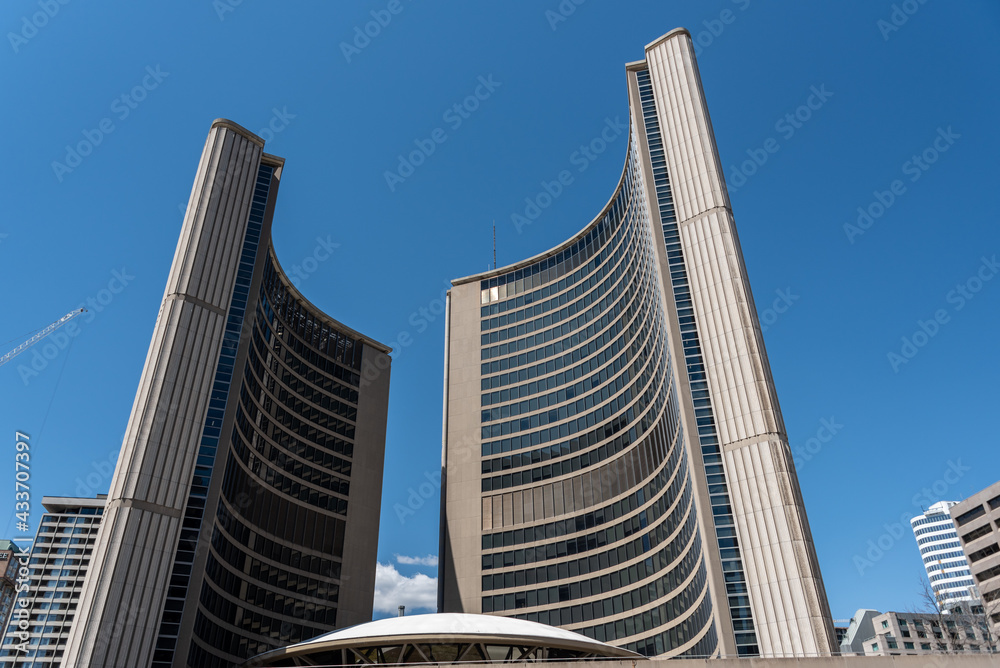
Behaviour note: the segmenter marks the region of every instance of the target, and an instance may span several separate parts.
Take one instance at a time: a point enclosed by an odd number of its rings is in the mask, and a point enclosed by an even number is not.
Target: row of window
[[[980,505],[954,518],[956,526],[960,527],[975,519],[976,519],[985,515],[987,511],[984,505]]]
[[[481,422],[488,422],[534,412],[569,401],[591,390],[598,388],[628,366],[639,349],[638,341],[634,341],[627,346],[619,357],[589,377],[555,391],[512,404],[506,403],[512,400],[516,401],[521,398],[519,388],[483,394],[480,401],[484,407],[493,404],[505,403],[505,405],[491,409],[483,409],[481,417]],[[530,383],[525,387],[526,397],[530,392]],[[557,379],[549,379],[556,383]]]
[[[237,427],[234,427],[233,446],[234,455],[238,457],[250,472],[271,488],[302,501],[315,508],[337,513],[346,516],[347,512],[348,500],[338,494],[347,495],[348,482],[337,478],[327,476],[333,494],[318,490],[300,482],[298,478],[290,477],[281,473],[270,466],[253,451],[251,451]],[[312,468],[308,469],[319,477],[324,474]]]
[[[238,514],[258,530],[297,547],[342,557],[343,553],[345,522],[326,511],[322,511],[287,499],[262,484],[248,473],[236,457],[229,457],[222,485],[222,497],[237,509]]]
[[[279,274],[274,261],[266,265],[261,286],[266,294],[269,313],[280,317],[299,338],[289,337],[288,333],[282,333],[286,343],[310,353],[315,350],[357,371],[361,369],[363,344],[350,336],[331,327],[291,295],[287,283],[287,279]],[[353,381],[352,385],[357,386],[359,381]],[[268,317],[269,321],[273,322],[275,317]],[[317,367],[322,369],[325,365]]]
[[[231,571],[209,554],[206,566],[206,583],[211,584],[213,589],[221,590],[239,601],[239,606],[245,609],[252,608],[280,615],[293,616],[303,619],[306,614],[308,618],[323,624],[328,624],[332,627],[336,626],[336,616],[339,588],[332,591],[325,587],[327,596],[319,596],[317,592],[304,592],[300,594],[294,592],[276,591],[257,582]],[[203,596],[202,605],[214,614],[219,614]],[[235,618],[227,617],[231,622]]]
[[[279,566],[259,559],[257,554],[249,553],[241,547],[229,540],[224,532],[216,531],[213,535],[212,546],[214,553],[237,572],[243,573],[245,578],[292,592],[324,598],[339,596],[339,581],[341,573],[341,564],[332,561],[333,570],[325,573],[317,578],[292,569],[303,568],[303,554],[294,552],[290,563]]]
[[[260,581],[275,585],[278,581],[295,582],[305,574],[314,574],[320,579],[340,580],[341,572],[341,561],[305,553],[262,536],[239,521],[220,502],[220,514],[229,518],[225,526],[216,527],[210,545],[221,558],[239,568],[246,569],[248,559],[251,573],[258,570]],[[286,569],[298,569],[301,573]]]
[[[993,532],[990,524],[986,524],[970,532],[962,537],[962,541],[967,544]]]
[[[523,307],[517,306],[514,311],[502,308],[500,316],[490,318],[488,313],[481,313],[481,331],[486,331],[534,318],[556,307],[559,303],[548,298],[570,288],[578,296],[598,284],[618,262],[623,248],[627,246],[630,239],[624,238],[626,234],[630,235],[634,233],[634,218],[630,218],[628,226],[620,228],[613,236],[597,243],[602,248],[586,264],[571,275],[554,283],[543,284],[543,288],[523,296]],[[484,307],[482,311],[487,311],[489,307]]]
[[[525,490],[520,504],[513,504],[513,494],[509,492],[483,498],[484,529],[494,529],[542,520],[594,506],[629,492],[651,475],[661,466],[662,460],[655,457],[653,452],[666,450],[667,434],[660,434],[664,438],[644,439],[617,458],[609,460],[601,466],[584,470],[572,477],[545,484],[541,484]],[[646,429],[657,424],[657,416],[663,404],[662,393],[636,429]],[[561,469],[566,462],[549,465]]]
[[[603,296],[600,302],[572,320],[561,325],[532,336],[496,346],[481,349],[481,360],[488,360],[499,357],[493,361],[482,361],[481,370],[483,375],[514,369],[539,362],[533,368],[535,373],[528,372],[526,377],[531,378],[547,373],[547,365],[541,362],[573,348],[614,322],[621,320],[627,321],[629,316],[620,316],[620,312],[631,313],[626,307],[637,301],[641,302],[649,292],[651,272],[647,262],[643,261],[635,272],[631,272],[627,279],[622,279],[611,292]]]
[[[919,548],[921,555],[924,555],[924,562],[933,561],[939,558],[945,558],[944,555],[938,556],[942,550],[948,550],[952,548],[961,547],[961,544],[957,541],[950,541],[950,542],[934,545],[930,545]],[[964,555],[964,552],[959,551],[958,554]]]
[[[572,517],[532,527],[493,533],[484,533],[482,540],[484,550],[504,548],[555,537],[567,536],[610,523],[637,510],[644,505],[647,499],[656,498],[667,483],[674,478],[678,453],[682,454],[683,448],[674,447],[681,440],[680,432],[668,436],[664,431],[662,425],[656,425],[652,437],[657,445],[654,455],[661,463],[670,452],[669,460],[661,467],[660,472],[642,488],[634,490],[625,497],[603,507]],[[686,470],[679,477],[686,475]]]
[[[544,365],[481,379],[481,388],[485,393],[480,401],[483,406],[528,397],[537,393],[553,390],[583,378],[587,374],[601,369],[621,351],[627,349],[628,343],[636,337],[642,326],[644,332],[648,330],[647,317],[651,310],[651,300],[634,300],[625,308],[624,315],[611,321],[611,327],[587,346],[589,353],[576,367],[565,368],[576,361],[573,354],[547,361]],[[507,386],[517,383],[524,383],[495,392],[486,391]],[[608,324],[601,322],[593,331],[600,331]],[[544,375],[557,372],[561,373],[546,377]],[[539,376],[544,376],[535,381],[531,380]],[[641,313],[638,317],[632,318],[637,313]],[[598,349],[602,352],[594,354]],[[587,334],[581,340],[591,335]]]
[[[555,426],[525,434],[495,441],[483,441],[482,450],[485,456],[541,444],[570,436],[590,427],[598,425],[616,415],[631,401],[632,387],[608,403],[583,416]],[[650,400],[649,394],[657,387],[663,388],[661,381],[668,364],[665,360],[661,363],[660,359],[666,356],[662,339],[653,360],[648,360],[644,378],[648,373],[651,367],[655,366],[657,371],[656,381],[646,391],[645,402]],[[491,437],[504,436],[521,431],[521,421],[482,426],[482,435],[484,439]],[[634,407],[630,411],[633,415],[619,416],[618,426],[613,431],[618,431],[634,420]],[[613,435],[607,433],[607,425],[603,425],[594,430],[597,434],[605,434],[602,439]],[[640,387],[644,384],[641,379],[634,383],[634,388]],[[527,429],[531,428],[531,420],[537,416],[521,419],[528,420]],[[645,403],[641,402],[636,404],[640,410],[645,407]],[[620,421],[622,417],[626,418],[624,424]]]
[[[657,576],[657,581],[669,592],[677,588],[686,580],[701,557],[701,544],[696,528],[696,524],[693,520],[686,523],[683,533],[676,537],[662,550],[640,561],[610,573],[549,587],[542,587],[529,590],[483,597],[482,602],[484,612],[489,611],[498,612],[504,610],[550,605],[603,594],[638,583],[650,577]],[[613,610],[613,599],[605,599],[605,617],[620,613],[624,610]],[[622,547],[624,553],[631,552],[631,558],[637,557],[636,550],[624,550],[632,544]]]
[[[260,425],[260,431],[279,444],[283,444],[283,440],[288,440],[293,433],[299,438],[318,445],[331,451],[350,457],[353,453],[353,443],[300,420],[297,415],[274,404],[270,397],[265,396],[263,404],[260,409],[268,419]],[[256,405],[252,411],[249,404],[256,402],[245,383],[240,392],[240,400],[248,414],[255,420],[258,412]],[[347,424],[350,435],[345,437],[353,441],[354,427]]]
[[[250,422],[255,425],[250,430],[261,434],[288,451],[313,462],[320,463],[331,468],[337,463],[335,455],[346,457],[353,457],[353,443],[311,427],[304,433],[295,433],[272,421],[268,415],[262,411],[247,393],[241,393],[241,399],[238,410],[242,410]]]
[[[244,658],[273,649],[277,646],[283,646],[314,637],[324,632],[325,628],[276,619],[257,612],[243,611],[240,627],[243,633],[211,618],[200,608],[195,617],[194,634],[202,643],[192,643],[187,665],[231,665],[231,656]],[[237,609],[236,605],[223,600],[221,596],[214,596],[221,602],[220,617]],[[160,652],[156,651],[154,655],[154,663],[159,660]],[[254,635],[249,638],[244,633]]]
[[[595,383],[599,378],[602,383],[624,368],[629,368],[629,359],[634,373],[655,356],[648,348],[654,345],[660,331],[657,322],[650,319],[641,320],[637,318],[626,330],[626,335],[632,339],[620,357],[601,368],[600,372],[583,381],[544,396],[482,411],[481,419],[483,423],[536,411],[573,398],[578,394],[587,391],[586,385],[590,384],[590,389],[594,389],[600,383]],[[615,327],[608,330],[605,334],[611,336],[621,328]],[[593,399],[590,405],[595,405],[604,399]],[[485,403],[487,395],[483,395],[481,403]]]
[[[934,532],[945,532],[954,533],[955,529],[950,519],[945,523],[940,523],[940,525],[936,525],[915,530],[913,535],[919,536]]]
[[[352,462],[295,439],[290,439],[288,447],[279,447],[266,438],[247,418],[242,406],[238,404],[235,423],[243,435],[252,435],[256,450],[266,458],[293,475],[304,480],[327,486],[325,476],[330,476],[343,482],[348,482],[352,471]],[[329,486],[334,490],[339,483],[330,481]],[[302,459],[294,458],[295,454]]]
[[[523,382],[555,371],[575,363],[592,355],[611,339],[606,336],[603,344],[596,345],[593,341],[587,347],[561,357],[549,360],[524,369],[519,368],[547,358],[555,354],[555,348],[548,346],[481,364],[481,375],[486,376],[518,368],[518,373],[507,374],[508,382]],[[567,328],[568,335],[562,349],[568,349],[593,336],[611,323],[621,323],[628,320],[628,316],[615,316],[622,308],[637,302],[644,303],[644,296],[650,289],[648,267],[644,266],[637,279],[647,279],[641,282],[637,280],[628,284],[615,304],[615,309],[597,321],[593,322],[584,329],[574,330]],[[614,293],[605,297],[598,306],[603,310],[605,300],[610,305],[613,297],[618,295]],[[491,379],[489,387],[499,387],[503,383],[494,384]],[[623,329],[623,324],[619,324],[617,331]],[[626,307],[625,314],[631,314]]]
[[[491,478],[483,478],[482,488],[484,492],[537,482],[587,469],[609,458],[613,457],[643,437],[648,427],[657,419],[656,412],[664,402],[658,400],[640,422],[599,447],[584,452],[580,455],[538,467]],[[600,429],[591,431],[580,436],[549,447],[504,458],[509,469],[515,457],[519,467],[560,457],[597,444],[625,428],[624,418],[620,417]],[[668,409],[659,419],[666,420],[666,432],[673,434],[677,423],[676,398],[671,387],[667,387],[668,396],[666,402]],[[482,461],[482,470],[485,475],[503,466],[501,458]],[[667,368],[668,382],[672,381]]]
[[[255,330],[253,339],[254,345],[250,347],[248,362],[258,380],[268,378],[267,389],[275,395],[275,386],[280,386],[279,392],[292,392],[306,401],[312,403],[329,412],[351,421],[356,421],[357,410],[356,405],[358,390],[339,382],[332,382],[336,392],[330,392],[325,389],[308,383],[285,367],[278,357],[271,354],[264,337],[260,335],[259,330]],[[341,393],[354,398],[354,403],[350,403],[340,398]],[[283,396],[276,395],[281,403],[286,403]],[[266,323],[258,321],[257,326],[267,327]],[[265,366],[264,359],[269,359],[270,364]]]
[[[482,359],[484,360],[537,346],[578,329],[604,311],[625,289],[635,276],[633,268],[637,261],[635,246],[631,243],[635,225],[630,223],[626,237],[617,250],[600,269],[584,282],[565,292],[560,292],[548,300],[519,313],[510,313],[509,319],[518,320],[515,315],[531,313],[532,319],[501,329],[481,333]],[[493,346],[519,337],[528,337],[505,345]],[[554,325],[554,329],[528,336],[532,333]],[[568,322],[564,322],[567,318],[580,314]]]
[[[621,376],[586,398],[544,412],[483,428],[484,432],[489,429],[492,435],[511,435],[571,418],[585,411],[590,411],[582,416],[530,434],[533,445],[537,432],[539,444],[576,434],[585,429],[596,426],[613,416],[617,416],[611,424],[602,425],[595,430],[601,440],[608,438],[625,428],[635,419],[635,415],[646,407],[658,389],[662,389],[663,379],[667,364],[660,364],[664,351],[662,339],[658,348],[650,357],[639,356]],[[637,403],[622,414],[633,398],[640,397],[641,388],[648,386]],[[640,367],[642,371],[629,386],[625,386]],[[494,444],[490,442],[490,453]],[[500,441],[501,451],[504,444]],[[609,400],[608,404],[599,405]]]
[[[578,266],[586,263],[595,246],[603,246],[609,236],[618,226],[622,219],[625,208],[623,203],[629,199],[631,180],[626,180],[612,204],[606,210],[602,219],[596,223],[588,233],[567,249],[527,267],[481,281],[481,290],[487,291],[502,286],[508,286],[504,293],[518,294],[535,286],[550,283],[573,270],[569,269],[570,264]],[[508,299],[505,304],[493,304],[489,307],[482,309],[482,317],[512,308],[518,308],[517,299]],[[488,301],[498,301],[491,294],[487,296]]]
[[[334,366],[334,375],[328,375],[314,368],[296,356],[289,347],[284,347],[284,355],[271,354],[271,371],[280,376],[286,385],[294,389],[300,384],[315,388],[351,403],[357,404],[358,394],[357,384],[350,385],[355,375],[342,367]],[[266,311],[267,303],[262,294],[252,335],[252,341],[261,359],[268,359],[268,352],[274,352],[271,348],[273,335]],[[276,326],[282,324],[273,318],[272,313],[272,320]]]
[[[300,418],[331,432],[352,440],[355,436],[355,426],[338,418],[323,410],[298,399],[298,398],[285,392],[285,400],[281,401],[264,392],[257,378],[248,372],[244,376],[241,393],[245,392],[258,400],[264,410],[272,415],[279,421],[297,431],[297,427],[308,427]]]
[[[707,595],[707,581],[704,562],[699,560],[697,572],[685,589],[671,599],[664,601],[664,588],[653,582],[634,591],[625,593],[612,598],[612,609],[631,610],[656,601],[663,601],[650,609],[613,622],[580,628],[573,628],[574,632],[597,638],[603,634],[611,642],[623,638],[656,630],[665,624],[676,623],[671,628],[663,631],[670,637],[670,647],[681,645],[697,635],[707,622],[707,617],[700,613],[702,608],[691,611],[692,606],[700,601],[710,611],[710,599]],[[516,615],[516,617],[549,624],[567,625],[603,618],[605,614],[605,600],[572,606]]]
[[[651,507],[619,525],[604,531],[580,537],[571,544],[552,544],[523,550],[515,552],[514,566],[563,557],[567,554],[585,554],[582,558],[544,566],[481,576],[483,591],[535,585],[553,581],[574,578],[612,568],[653,550],[661,543],[669,539],[669,543],[662,556],[668,564],[681,553],[680,547],[686,544],[689,537],[678,538],[671,536],[684,521],[683,535],[693,528],[693,514],[689,513],[691,503],[690,488],[686,486],[683,498],[663,497],[657,501],[658,507]],[[663,515],[665,505],[674,505],[673,510],[649,533],[638,535]],[[638,536],[632,540],[602,552],[597,550],[631,536]]]

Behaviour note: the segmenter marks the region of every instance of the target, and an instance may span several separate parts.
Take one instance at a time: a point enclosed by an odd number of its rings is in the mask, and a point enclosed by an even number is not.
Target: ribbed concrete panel
[[[730,443],[778,431],[771,391],[763,370],[748,306],[747,288],[741,276],[735,252],[735,242],[730,231],[734,228],[726,210],[715,210],[699,216],[681,227],[691,284],[712,395],[717,411],[717,424],[722,443]]]
[[[724,182],[722,171],[689,35],[676,31],[647,47],[647,61],[654,90],[675,207],[719,442],[725,453],[724,460],[757,630],[761,655],[767,656],[815,655],[832,652],[834,645],[826,598],[788,446]]]
[[[656,97],[659,117],[679,222],[715,207],[728,207],[729,203],[717,157],[717,151],[690,39],[686,33],[675,33],[667,38],[647,47],[646,55]]]
[[[811,540],[806,527],[798,489],[792,489],[789,471],[792,461],[782,440],[767,439],[749,446],[727,450],[725,455],[730,484],[738,490],[733,496],[733,504],[744,546],[743,555],[752,594],[751,599],[762,647],[767,646],[769,655],[812,655],[830,652],[830,648],[823,645],[827,604]]]
[[[261,158],[262,143],[226,123],[214,124],[204,149],[173,262],[111,488],[88,579],[80,601],[78,618],[68,641],[64,666],[136,666],[150,663],[171,566],[206,411],[249,210],[254,180]],[[117,631],[108,641],[108,629]]]

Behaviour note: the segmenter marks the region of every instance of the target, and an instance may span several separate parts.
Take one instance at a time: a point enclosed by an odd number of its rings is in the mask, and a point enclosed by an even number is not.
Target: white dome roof
[[[527,648],[527,653],[542,652],[538,656],[559,656],[644,658],[634,652],[598,641],[573,631],[525,620],[490,615],[448,613],[436,613],[383,619],[338,630],[256,656],[246,662],[245,666],[300,665],[297,660],[319,660],[332,657],[343,657],[335,660],[350,663],[360,653],[379,658],[392,647],[406,654],[400,647],[436,647],[444,650],[434,660],[438,663],[461,663],[469,661],[498,660],[494,648]],[[454,648],[479,646],[483,651],[464,658],[468,653]],[[381,648],[376,656],[371,648]],[[503,661],[503,649],[498,658]]]
[[[430,637],[479,635],[488,636],[528,637],[538,639],[560,640],[565,642],[594,644],[596,652],[600,648],[619,649],[581,634],[560,628],[520,619],[488,615],[451,613],[432,613],[382,619],[339,630],[290,646],[289,649],[312,644],[397,636],[426,636]]]

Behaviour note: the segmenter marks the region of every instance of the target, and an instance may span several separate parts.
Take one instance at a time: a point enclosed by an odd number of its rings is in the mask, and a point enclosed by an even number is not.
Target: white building
[[[25,631],[19,628],[20,617],[16,614],[12,617],[0,651],[0,666],[40,667],[61,665],[65,645],[88,569],[94,544],[104,511],[107,496],[100,495],[96,498],[43,497],[42,504],[46,512],[42,516],[30,554],[28,587],[18,595],[26,599],[29,625]]]
[[[968,562],[960,543],[958,533],[948,509],[957,504],[953,501],[941,501],[931,506],[924,514],[913,518],[911,524],[928,578],[938,603],[971,600],[974,596],[972,588],[974,583]]]

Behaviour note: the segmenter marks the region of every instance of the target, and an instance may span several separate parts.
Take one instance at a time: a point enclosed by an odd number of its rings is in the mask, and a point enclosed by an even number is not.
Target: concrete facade
[[[285,160],[263,153],[264,140],[221,118],[212,124],[199,166],[108,500],[106,513],[66,653],[67,666],[192,666],[232,664],[266,650],[371,618],[389,380],[388,348],[339,323],[305,300],[280,268],[270,242],[270,228]],[[107,644],[98,641],[103,628],[127,629]],[[362,383],[361,371],[369,366],[379,371]]]
[[[873,636],[863,641],[862,646],[865,656],[882,656],[896,654],[938,655],[945,654],[949,656],[979,653],[995,654],[997,645],[970,616],[952,614],[888,612],[872,617]]]
[[[627,65],[630,139],[623,175],[607,206],[581,232],[557,248],[511,266],[454,281],[447,300],[442,515],[439,611],[504,614],[559,626],[651,656],[817,656],[836,652],[832,621],[747,278],[689,33],[677,29],[646,47],[646,60]]]
[[[865,651],[863,641],[875,637],[874,628],[872,620],[880,614],[877,610],[869,609],[859,609],[851,619],[846,632],[840,642],[840,655],[864,655]]]
[[[961,547],[967,557],[980,599],[976,602],[982,607],[982,614],[989,622],[994,640],[1000,639],[1000,481],[949,508],[961,541]]]

